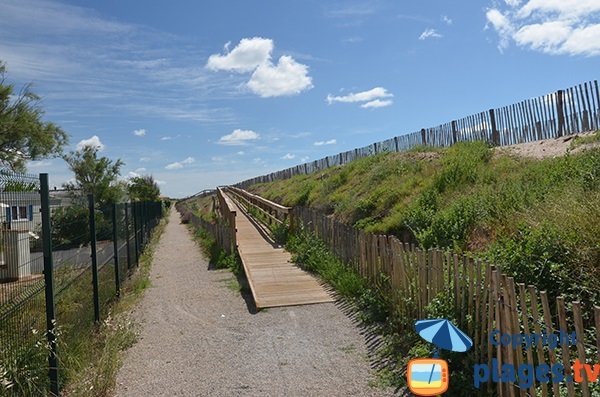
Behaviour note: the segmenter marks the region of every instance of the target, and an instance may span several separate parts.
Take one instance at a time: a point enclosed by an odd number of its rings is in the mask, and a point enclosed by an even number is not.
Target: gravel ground
[[[178,214],[173,210],[170,214],[170,220],[155,253],[151,276],[152,284],[132,316],[142,324],[140,339],[125,355],[124,364],[117,377],[116,396],[378,396],[393,395],[393,390],[369,386],[374,379],[367,351],[367,342],[359,327],[341,307],[333,303],[269,309],[258,312],[232,286],[234,278],[230,272],[219,270],[209,270],[208,262],[192,239],[186,227],[180,224]]]

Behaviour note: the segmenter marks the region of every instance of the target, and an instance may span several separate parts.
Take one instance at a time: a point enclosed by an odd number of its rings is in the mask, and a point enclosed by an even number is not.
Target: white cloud
[[[390,106],[393,104],[393,100],[385,100],[375,99],[377,100],[370,101],[361,105],[362,108],[380,108]]]
[[[387,106],[389,106],[394,102],[390,100],[382,100],[384,99],[393,97],[393,94],[389,93],[384,87],[376,87],[370,90],[356,93],[351,93],[344,96],[337,96],[327,95],[327,101],[330,105],[335,102],[348,103],[357,103],[362,102],[361,107],[364,108],[373,108]]]
[[[419,40],[425,40],[431,38],[442,38],[443,36],[434,29],[430,28],[428,28],[419,36]]]
[[[596,0],[530,0],[523,3],[518,0],[505,0],[506,7],[489,9],[486,13],[488,23],[497,33],[499,37],[499,49],[503,50],[513,42],[519,47],[554,55],[574,55],[593,56],[600,55],[600,1]]]
[[[270,59],[274,45],[272,40],[258,37],[252,38],[243,38],[236,47],[225,55],[214,54],[209,57],[206,67],[211,70],[217,71],[222,70],[240,72],[238,73],[250,72]],[[225,45],[225,50],[228,50],[230,42]]]
[[[253,72],[246,85],[250,91],[262,97],[271,97],[295,95],[312,88],[312,79],[308,74],[308,66],[297,62],[292,56],[286,55],[281,56],[275,64],[271,58],[274,47],[273,40],[259,37],[244,38],[233,50],[229,51],[229,42],[225,46],[226,55],[214,54],[209,57],[206,68],[215,71],[231,71],[241,73]]]
[[[447,24],[447,25],[451,25],[453,24],[453,20],[449,17],[446,15],[442,15],[441,20]]]
[[[295,61],[291,56],[282,56],[279,60],[278,64],[274,65],[270,62],[266,62],[258,66],[252,75],[247,85],[253,93],[263,97],[288,96],[298,94],[313,87],[311,78],[308,74],[308,67]]]
[[[337,143],[336,139],[330,139],[332,140],[322,141],[318,141],[314,142],[314,146],[332,145]]]
[[[146,130],[144,129],[136,129],[138,130],[134,130],[133,133],[135,136],[142,137],[146,135]]]
[[[174,170],[184,168],[186,164],[187,165],[191,164],[195,162],[195,159],[192,157],[187,157],[187,158],[179,162],[177,162],[171,163],[166,166],[165,165],[165,169],[170,170]]]
[[[90,147],[95,148],[99,151],[100,151],[104,150],[105,146],[101,141],[99,137],[95,135],[91,137],[92,138],[82,140],[76,145],[76,149],[79,151],[83,149],[85,147]]]
[[[152,159],[149,157],[142,157],[138,160],[141,162],[148,162]]]
[[[291,160],[295,158],[296,156],[296,155],[289,153],[287,153],[287,154],[281,157],[281,159],[287,160]]]
[[[243,145],[256,140],[260,139],[260,135],[252,130],[247,130],[235,129],[231,134],[225,135],[220,138],[218,142],[219,144],[230,145]]]
[[[182,163],[178,162],[173,162],[175,163],[171,163],[166,166],[165,165],[165,169],[170,170],[174,170],[183,168],[184,166]]]
[[[186,159],[181,162],[184,164],[191,164],[195,162],[195,159],[192,157],[187,157]]]
[[[243,151],[238,151],[236,154],[241,156],[245,154],[245,152]]]
[[[174,138],[170,136],[164,136],[159,139],[163,141],[171,140]]]
[[[310,158],[309,156],[304,156],[306,157],[303,157],[299,160],[303,163],[307,162]]]
[[[166,185],[167,183],[166,181],[160,180],[155,180],[155,183],[159,185]]]

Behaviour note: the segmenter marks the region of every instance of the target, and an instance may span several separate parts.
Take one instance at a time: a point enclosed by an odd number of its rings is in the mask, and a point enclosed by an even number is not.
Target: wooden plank
[[[576,334],[577,344],[578,358],[581,363],[587,363],[586,357],[585,346],[585,335],[581,311],[581,306],[580,302],[573,302],[572,304],[574,320]],[[590,392],[588,383],[587,374],[582,377],[581,387],[582,395],[584,397],[590,397]]]
[[[525,335],[530,336],[531,334],[531,329],[529,323],[528,312],[528,308],[525,291],[525,285],[521,283],[518,284],[521,310],[522,319],[523,317],[524,333]],[[527,359],[527,363],[531,365],[535,365],[533,357],[533,346],[529,346],[526,352]],[[536,391],[535,382],[532,383],[529,389],[530,396],[536,396]]]
[[[508,278],[504,273],[501,277],[501,282],[503,286],[501,303],[503,310],[503,324],[504,326],[501,331],[502,334],[509,334],[511,335],[517,333],[513,328],[513,322],[511,310],[511,297],[508,286]],[[518,368],[516,360],[516,352],[512,348],[512,346],[506,346],[507,358],[505,362],[514,366],[514,368]],[[515,387],[515,383],[507,383],[509,395],[512,397],[516,397]]]
[[[569,332],[567,325],[566,316],[566,312],[565,305],[563,297],[556,297],[557,307],[557,313],[559,321],[559,328],[561,333],[568,334]],[[564,368],[564,373],[567,378],[572,378],[572,373],[570,357],[569,348],[568,344],[564,343],[560,343],[562,351],[562,361]],[[575,397],[575,390],[573,382],[567,382],[567,387],[568,397]]]
[[[542,302],[543,316],[547,334],[549,335],[554,332],[552,320],[552,317],[549,306],[547,292],[543,290],[540,294],[541,302]],[[548,352],[550,360],[550,365],[553,366],[557,361],[556,355],[553,349],[548,349]],[[558,396],[560,395],[559,384],[555,382],[552,382],[552,386],[554,395]]]
[[[327,290],[315,277],[299,268],[292,263],[290,254],[283,249],[275,247],[265,240],[244,212],[240,211],[234,202],[238,214],[236,219],[238,250],[250,287],[257,308],[273,307],[333,302],[333,298]]]
[[[535,332],[537,335],[541,335],[541,331],[539,314],[538,307],[537,292],[534,286],[528,285],[528,291],[530,296],[532,319],[533,323]],[[546,363],[541,340],[538,340],[538,345],[537,343],[536,349],[538,360],[538,365]],[[548,397],[548,390],[547,383],[541,383],[540,387],[541,387],[543,397]]]
[[[596,339],[597,353],[598,361],[600,364],[600,307],[598,306],[594,306],[594,315],[595,321],[596,335]]]
[[[493,297],[492,302],[494,302],[495,328],[501,332],[502,334],[503,330],[502,309],[502,305],[500,301],[500,273],[497,269],[492,272],[493,282]],[[497,364],[498,369],[497,376],[499,380],[502,376],[502,372],[501,369],[504,362],[502,354],[502,348],[500,343],[498,342],[496,352],[496,357],[498,365]],[[498,395],[501,397],[505,396],[504,389],[504,385],[501,381],[496,383],[497,387]],[[492,368],[491,364],[489,368]]]
[[[517,309],[517,303],[515,285],[513,277],[507,277],[507,293],[509,301],[509,309],[511,316],[512,326],[512,330],[513,334],[517,334],[521,333],[520,328],[519,313]],[[523,352],[521,347],[513,350],[515,356],[516,362],[515,361],[516,368],[520,368],[523,363]],[[526,397],[526,389],[519,387],[519,396]]]

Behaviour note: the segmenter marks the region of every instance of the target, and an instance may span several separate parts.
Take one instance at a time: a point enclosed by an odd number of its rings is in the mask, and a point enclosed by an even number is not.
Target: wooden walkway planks
[[[282,248],[278,248],[269,243],[236,204],[236,219],[238,251],[244,267],[257,308],[311,304],[335,301],[332,297],[319,282],[315,277],[294,265],[291,261],[291,255]]]

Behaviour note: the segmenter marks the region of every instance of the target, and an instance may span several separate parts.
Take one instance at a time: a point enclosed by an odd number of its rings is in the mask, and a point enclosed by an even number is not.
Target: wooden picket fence
[[[220,222],[210,222],[194,214],[185,201],[181,201],[176,204],[176,208],[181,215],[182,221],[187,222],[193,225],[195,229],[202,229],[214,238],[217,246],[229,254],[235,254],[237,251],[235,229],[235,223],[233,229],[228,222],[222,217]]]
[[[457,314],[457,325],[472,337],[474,344],[472,354],[475,363],[486,363],[492,369],[492,360],[496,360],[501,370],[503,364],[513,364],[515,369],[522,364],[563,364],[566,375],[571,376],[571,362],[577,358],[583,363],[600,362],[600,308],[588,302],[565,302],[564,298],[558,296],[553,305],[545,292],[523,284],[516,284],[513,278],[503,274],[499,267],[471,257],[438,250],[423,250],[402,242],[395,237],[368,233],[338,222],[310,208],[296,206],[292,211],[293,223],[323,240],[341,260],[354,268],[374,285],[391,293],[397,316],[416,320],[427,318],[427,307],[435,298],[451,299]],[[561,391],[572,397],[579,396],[590,397],[599,395],[600,389],[591,389],[588,383],[547,383],[535,382],[529,387],[519,387],[519,382],[492,384],[491,379],[487,384],[488,388],[496,387],[499,396],[562,396]],[[488,340],[493,330],[499,330],[500,334],[514,334],[569,333],[576,332],[577,342],[575,346],[562,345],[555,349],[539,345],[531,349],[514,349],[510,346],[495,346]]]
[[[424,128],[419,131],[398,136],[360,148],[348,151],[240,182],[235,186],[243,188],[255,184],[290,178],[296,175],[307,174],[348,163],[357,159],[385,152],[396,152],[405,151],[420,145],[435,147],[446,147],[462,141],[484,141],[496,146],[504,146],[545,139],[557,138],[568,135],[596,130],[600,128],[600,92],[598,82],[595,80],[542,96],[525,100],[515,104],[485,111],[429,128]]]

